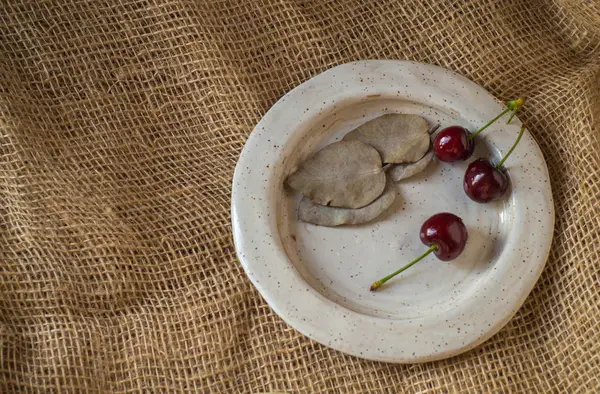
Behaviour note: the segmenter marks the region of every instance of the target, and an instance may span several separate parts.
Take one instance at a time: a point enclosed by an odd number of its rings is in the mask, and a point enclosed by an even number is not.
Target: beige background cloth
[[[278,390],[290,392],[549,393],[600,392],[600,3],[596,1],[554,0],[520,1],[419,1],[181,0],[49,1],[3,0],[0,15],[0,392],[177,392],[252,393]],[[467,76],[503,100],[524,95],[529,99],[521,115],[547,158],[556,205],[557,219],[552,250],[542,277],[520,311],[501,332],[477,349],[452,359],[420,365],[393,365],[362,360],[329,349],[305,338],[278,318],[254,289],[236,260],[230,225],[230,199],[232,172],[247,136],[268,108],[294,86],[333,66],[358,59],[407,59],[440,65]]]

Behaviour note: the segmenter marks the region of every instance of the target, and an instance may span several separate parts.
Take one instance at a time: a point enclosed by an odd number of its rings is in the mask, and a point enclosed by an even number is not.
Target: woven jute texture
[[[249,393],[269,392],[570,393],[600,392],[600,5],[597,1],[553,0],[519,1],[409,1],[191,0],[37,1],[2,0],[0,18],[0,392],[166,392]],[[418,365],[393,365],[362,360],[331,350],[302,336],[273,313],[242,272],[233,247],[229,212],[232,176],[236,161],[252,128],[273,103],[294,86],[335,65],[358,59],[410,59],[439,65],[465,75],[503,100],[523,95],[529,100],[520,115],[538,141],[549,167],[557,214],[553,245],[546,268],[524,306],[502,331],[477,349],[448,360]]]

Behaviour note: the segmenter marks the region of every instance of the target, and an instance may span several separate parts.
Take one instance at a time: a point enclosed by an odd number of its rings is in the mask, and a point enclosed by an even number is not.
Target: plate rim
[[[554,225],[554,208],[547,167],[542,152],[528,130],[522,140],[529,140],[529,161],[536,158],[547,181],[542,183],[541,200],[535,199],[537,205],[543,205],[548,213],[541,219],[547,230],[540,234],[532,233],[532,237],[542,238],[542,252],[534,258],[535,264],[529,275],[519,282],[523,286],[518,297],[511,297],[510,308],[481,335],[471,336],[469,341],[452,345],[432,353],[430,347],[420,354],[418,349],[405,355],[397,345],[383,349],[373,347],[373,341],[364,338],[364,330],[371,330],[375,336],[382,335],[389,339],[402,339],[403,335],[396,335],[394,331],[412,324],[412,321],[389,320],[365,315],[347,309],[325,297],[305,282],[289,260],[279,238],[278,226],[276,214],[270,215],[269,201],[274,201],[282,184],[286,145],[298,141],[297,130],[316,115],[317,109],[310,106],[311,97],[327,86],[332,103],[357,94],[357,89],[367,96],[392,93],[387,87],[382,91],[382,82],[375,82],[375,77],[389,78],[404,73],[415,79],[414,83],[427,74],[457,82],[465,89],[482,94],[486,106],[493,107],[480,112],[480,119],[488,112],[501,110],[501,104],[485,89],[457,73],[437,66],[402,60],[365,60],[338,65],[302,83],[283,96],[270,108],[251,133],[242,151],[233,175],[231,208],[233,235],[236,253],[247,275],[271,308],[288,324],[303,334],[324,345],[355,356],[372,360],[400,363],[428,362],[454,356],[472,349],[496,334],[514,315],[522,305],[540,276],[550,251]],[[269,127],[281,120],[277,113],[306,107],[295,129],[268,135],[272,141],[284,141],[285,144],[263,154],[268,168],[256,169],[251,168],[252,153],[257,150]],[[290,290],[278,291],[266,276],[275,274],[286,284],[291,283]],[[411,99],[416,96],[423,100],[423,93],[413,94],[399,90],[397,98]],[[490,133],[498,146],[505,146],[512,141]],[[431,334],[437,338],[449,334],[441,327]],[[513,156],[526,153],[523,142],[517,147]],[[315,320],[325,312],[330,320],[326,322]],[[303,296],[303,305],[299,305],[293,297]],[[263,261],[276,264],[276,273]],[[521,233],[528,228],[527,223],[521,223]],[[244,192],[243,188],[254,190],[251,196]],[[523,192],[518,190],[512,193],[512,199]],[[515,207],[524,207],[521,200]],[[524,252],[512,251],[522,257]],[[251,227],[254,234],[246,232]],[[264,236],[257,233],[266,230]],[[521,123],[514,120],[515,126]]]

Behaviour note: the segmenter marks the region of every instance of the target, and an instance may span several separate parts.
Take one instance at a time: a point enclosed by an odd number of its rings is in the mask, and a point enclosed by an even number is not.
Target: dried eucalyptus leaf
[[[297,171],[287,177],[287,184],[317,204],[348,208],[360,208],[370,203],[383,193],[386,182],[386,176],[383,170],[380,155],[375,149],[359,141],[339,141],[325,147],[303,163]]]
[[[376,218],[388,208],[395,201],[396,193],[393,182],[389,181],[382,195],[366,206],[361,208],[355,209],[342,208],[320,205],[316,204],[305,197],[301,201],[298,210],[299,220],[323,226],[333,227],[346,224],[360,224],[368,222]]]
[[[364,124],[347,134],[343,139],[344,141],[358,140],[375,148],[380,154],[384,163],[413,163],[419,160],[427,151],[429,146],[430,140],[428,132],[429,128],[428,122],[422,116],[407,114],[387,114],[372,120]]]
[[[429,128],[427,132],[430,136],[431,135],[437,131],[441,126],[439,123]]]
[[[397,182],[401,180],[412,176],[420,172],[426,168],[432,160],[434,156],[433,150],[430,149],[420,160],[415,163],[401,164],[397,164],[389,170],[389,175],[393,181]]]

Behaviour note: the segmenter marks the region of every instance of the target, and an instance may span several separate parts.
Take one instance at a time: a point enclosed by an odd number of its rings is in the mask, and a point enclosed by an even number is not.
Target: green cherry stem
[[[370,291],[374,291],[386,282],[397,275],[409,268],[421,260],[434,251],[438,249],[438,245],[432,245],[427,251],[417,258],[408,264],[404,266],[398,270],[387,276],[373,283],[370,288]]]
[[[525,126],[523,126],[520,131],[518,136],[516,140],[510,149],[507,153],[495,167],[497,168],[495,169],[500,169],[505,161],[509,157],[516,147],[520,140],[524,132],[525,128]]]
[[[517,112],[517,110],[514,110],[507,121],[506,124],[510,124],[510,123],[516,114]]]
[[[509,101],[507,104],[507,108],[477,131],[469,135],[466,137],[470,140],[474,138],[501,117],[510,111],[514,111],[509,120],[510,122],[520,107],[520,106],[524,104],[525,100],[521,98],[517,98],[519,99]]]

